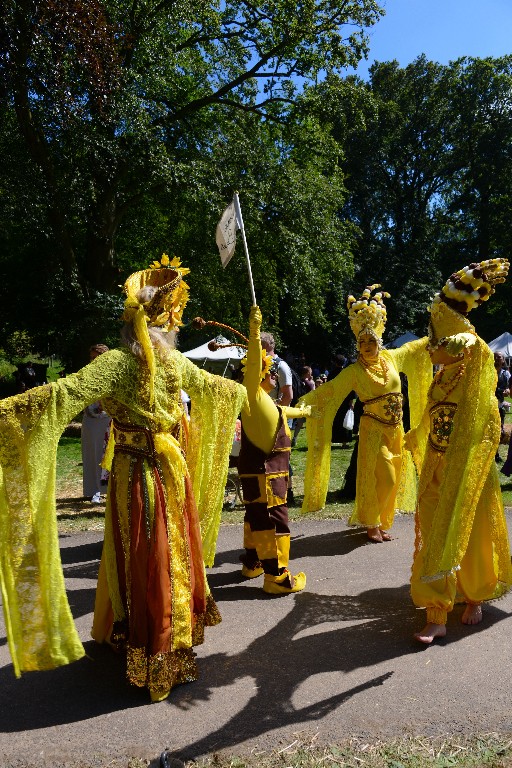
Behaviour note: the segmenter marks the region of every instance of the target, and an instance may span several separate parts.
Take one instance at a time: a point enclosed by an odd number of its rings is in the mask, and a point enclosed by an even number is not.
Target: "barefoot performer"
[[[500,438],[500,420],[495,392],[496,378],[493,355],[467,318],[469,311],[490,297],[496,284],[504,281],[510,264],[505,259],[491,259],[465,268],[452,275],[431,304],[428,348],[433,363],[441,366],[434,378],[428,394],[428,404],[420,424],[406,435],[406,445],[412,452],[420,477],[419,482],[415,550],[411,581],[411,593],[415,606],[426,608],[427,624],[414,638],[427,645],[437,637],[445,637],[447,616],[457,600],[467,603],[461,621],[466,624],[478,624],[482,618],[482,601],[500,597],[511,585],[510,551],[501,494],[494,458]]]
[[[417,423],[423,413],[428,387],[432,378],[432,366],[425,350],[426,339],[411,342],[396,350],[383,350],[382,337],[386,321],[386,310],[383,300],[390,295],[383,292],[374,293],[380,285],[368,286],[360,298],[348,297],[349,320],[359,351],[357,362],[345,368],[333,379],[306,395],[301,401],[318,409],[318,418],[308,420],[307,427],[308,450],[305,479],[304,511],[316,511],[325,505],[329,478],[330,462],[331,428],[336,411],[347,395],[354,389],[365,408],[360,423],[355,509],[349,523],[366,527],[368,539],[376,544],[391,539],[386,530],[392,526],[396,507],[412,512],[415,507],[415,482],[413,465],[403,447],[402,398],[399,371],[407,374],[409,382],[409,395],[412,423]]]

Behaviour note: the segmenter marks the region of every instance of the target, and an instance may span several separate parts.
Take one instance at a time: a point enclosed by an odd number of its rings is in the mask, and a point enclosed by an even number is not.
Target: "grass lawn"
[[[58,528],[60,533],[70,533],[75,531],[94,530],[104,530],[104,506],[93,504],[89,501],[83,499],[81,441],[79,437],[61,437],[57,450],[56,501]]]
[[[262,768],[432,768],[512,768],[512,742],[508,737],[495,733],[476,735],[472,739],[452,737],[405,737],[397,740],[371,742],[352,737],[346,741],[324,747],[316,745],[314,737],[306,743],[299,737],[287,747],[277,750],[261,751],[250,756],[225,758],[217,755],[192,763],[187,763],[187,768]]]

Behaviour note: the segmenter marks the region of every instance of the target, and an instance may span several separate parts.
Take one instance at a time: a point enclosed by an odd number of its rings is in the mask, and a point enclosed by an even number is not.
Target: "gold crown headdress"
[[[225,329],[233,333],[247,343],[243,344],[239,343],[235,344],[227,344],[219,343],[214,340],[209,342],[208,346],[211,351],[215,351],[218,349],[236,346],[243,349],[247,349],[249,339],[240,332],[233,328],[225,324],[215,321],[206,321],[200,317],[196,317],[192,322],[192,326],[197,329],[202,329],[207,325],[216,326]],[[259,380],[263,381],[272,368],[273,362],[273,358],[267,354],[265,349],[262,349],[262,368]],[[243,357],[241,361],[242,370],[245,376],[247,361],[247,357]]]
[[[362,335],[371,335],[380,343],[385,328],[387,316],[386,308],[383,302],[383,298],[390,298],[390,294],[383,291],[372,294],[376,290],[381,287],[380,284],[374,284],[365,288],[360,298],[356,299],[353,295],[348,295],[347,304],[350,326],[357,340]]]
[[[475,334],[475,329],[466,315],[473,309],[488,300],[495,291],[495,285],[505,281],[510,266],[508,260],[501,258],[496,258],[472,264],[452,274],[440,292],[436,294],[429,309],[430,313],[429,334],[429,345],[432,350],[446,339],[458,333],[467,332]]]
[[[182,315],[189,298],[189,287],[182,278],[191,271],[187,268],[182,267],[180,259],[175,256],[171,261],[165,252],[159,261],[154,261],[150,268],[136,272],[128,277],[123,287],[126,297],[122,321],[133,323],[135,335],[143,350],[150,373],[150,405],[154,399],[154,378],[156,370],[155,356],[147,327],[153,327],[163,332],[171,332],[182,326]],[[148,301],[141,301],[138,297],[139,291],[148,286],[156,287],[156,291]]]

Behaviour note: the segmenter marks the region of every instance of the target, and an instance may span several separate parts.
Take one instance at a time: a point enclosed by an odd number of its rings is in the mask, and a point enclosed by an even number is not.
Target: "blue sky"
[[[357,73],[365,78],[368,67],[374,60],[383,61],[396,59],[404,67],[424,52],[428,59],[444,64],[463,56],[481,57],[505,55],[512,52],[512,0],[380,0],[387,14],[368,31],[370,36],[370,50],[368,62],[362,62]]]

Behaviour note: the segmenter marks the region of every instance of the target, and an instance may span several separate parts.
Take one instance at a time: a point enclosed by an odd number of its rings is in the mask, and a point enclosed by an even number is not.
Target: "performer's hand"
[[[262,322],[262,315],[259,306],[253,305],[250,310],[249,320],[250,330],[259,330],[261,326]]]
[[[312,410],[315,410],[314,406],[308,405],[307,406],[304,402],[300,402],[298,405],[302,415],[301,417],[310,417],[314,414],[312,414]]]
[[[474,344],[476,340],[475,335],[468,333],[459,333],[451,336],[446,346],[446,351],[450,356],[457,357],[463,352]]]
[[[322,412],[321,414],[321,409],[317,406],[313,404],[312,405],[304,406],[305,412],[306,410],[305,416],[310,418],[317,419],[321,418]],[[309,408],[309,414],[307,411]]]

